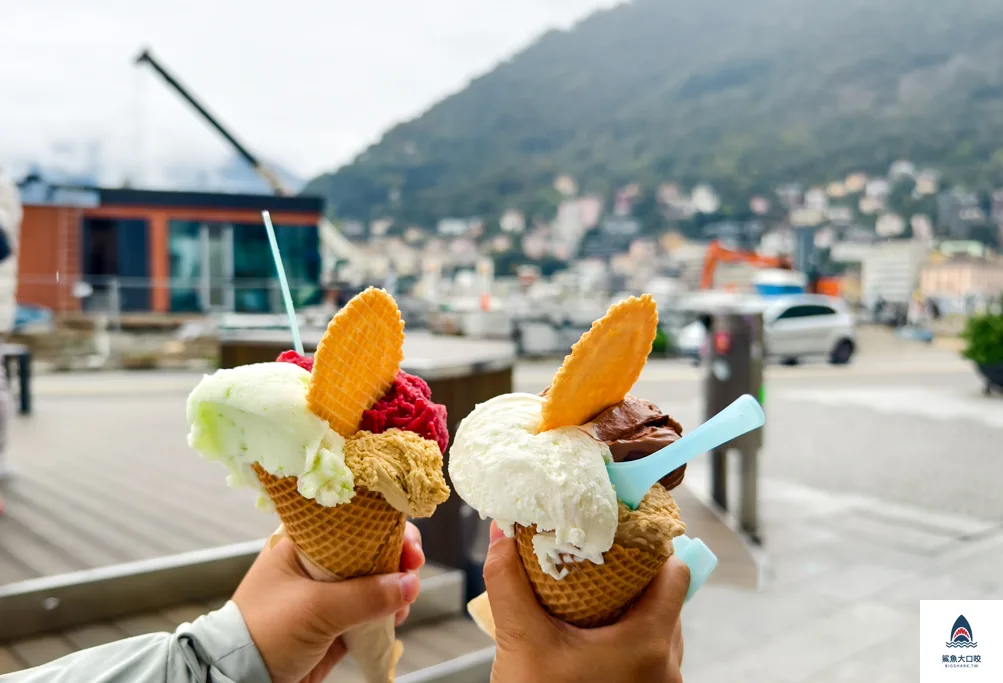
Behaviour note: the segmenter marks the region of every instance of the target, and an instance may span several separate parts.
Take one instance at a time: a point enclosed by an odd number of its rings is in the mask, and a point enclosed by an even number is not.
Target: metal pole
[[[121,330],[121,304],[120,283],[118,277],[112,277],[109,282],[109,303],[110,313],[114,321],[114,328],[117,332]]]

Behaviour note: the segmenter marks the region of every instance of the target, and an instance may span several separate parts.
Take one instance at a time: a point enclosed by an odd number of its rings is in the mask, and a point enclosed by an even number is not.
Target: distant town
[[[480,273],[481,290],[487,273],[496,278],[514,275],[524,283],[556,275],[584,290],[677,292],[704,289],[747,291],[755,271],[784,259],[807,277],[828,279],[829,291],[870,310],[878,303],[904,310],[915,300],[933,300],[944,313],[971,311],[1003,294],[1003,262],[996,253],[1003,238],[1003,190],[984,197],[944,183],[939,172],[900,159],[882,176],[856,172],[815,187],[792,183],[777,187],[774,194],[754,196],[730,218],[721,216],[721,199],[709,183],[687,188],[669,181],[657,186],[657,205],[646,210],[658,212],[658,233],[654,235],[637,207],[644,190],[635,183],[620,188],[610,202],[597,195],[579,193],[575,179],[566,174],[555,178],[553,187],[561,197],[552,220],[546,221],[509,209],[496,222],[474,217],[441,218],[433,231],[385,220],[340,222],[341,231],[365,251],[363,279],[413,282],[419,295],[435,298],[434,286],[458,297],[473,286],[464,272]],[[725,249],[710,281],[706,277],[708,250],[715,241]],[[442,276],[455,282],[458,272],[460,285],[452,287],[439,283]]]

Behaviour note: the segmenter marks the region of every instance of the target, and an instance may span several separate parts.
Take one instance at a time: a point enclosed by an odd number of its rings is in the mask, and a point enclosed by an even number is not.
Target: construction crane
[[[715,240],[710,243],[706,254],[700,281],[700,289],[711,289],[714,284],[714,275],[719,263],[744,263],[763,268],[775,268],[791,270],[792,266],[791,260],[783,256],[773,257],[763,256],[756,253],[731,249],[723,246],[719,241]]]
[[[714,285],[714,276],[719,263],[745,263],[760,268],[773,268],[785,270],[793,270],[793,265],[790,259],[784,256],[763,256],[754,252],[731,249],[714,240],[710,244],[706,254],[700,282],[700,289],[711,289]],[[841,279],[837,277],[825,276],[812,272],[807,274],[808,281],[807,292],[837,297],[841,295]]]
[[[278,175],[264,164],[253,154],[197,100],[193,94],[153,56],[149,49],[144,49],[135,59],[135,65],[148,65],[207,121],[265,181],[277,196],[292,196],[297,194],[281,180]],[[327,218],[322,216],[317,224],[321,245],[321,254],[324,273],[330,277],[334,276],[339,260],[357,264],[362,258],[361,251],[346,238]]]

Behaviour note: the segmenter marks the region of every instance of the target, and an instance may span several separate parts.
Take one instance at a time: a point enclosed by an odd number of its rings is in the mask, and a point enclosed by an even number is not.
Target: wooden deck
[[[0,517],[0,584],[83,569],[189,551],[268,536],[278,525],[277,517],[254,509],[255,493],[227,488],[223,467],[204,461],[187,448],[183,392],[147,394],[124,385],[122,395],[43,397],[34,416],[13,421],[9,455],[15,475],[0,486],[6,509]],[[90,381],[101,383],[99,374]]]

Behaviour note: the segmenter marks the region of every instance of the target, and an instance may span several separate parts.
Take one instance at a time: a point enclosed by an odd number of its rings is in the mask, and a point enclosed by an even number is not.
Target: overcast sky
[[[348,161],[395,122],[412,117],[523,46],[550,27],[566,27],[598,8],[618,4],[613,0],[286,0],[0,0],[0,162],[11,166],[32,159],[76,165],[85,155],[85,141],[99,141],[105,164],[116,173],[148,174],[159,166],[181,162],[214,163],[231,152],[205,124],[148,70],[132,66],[132,58],[146,45],[254,151],[307,177]]]

